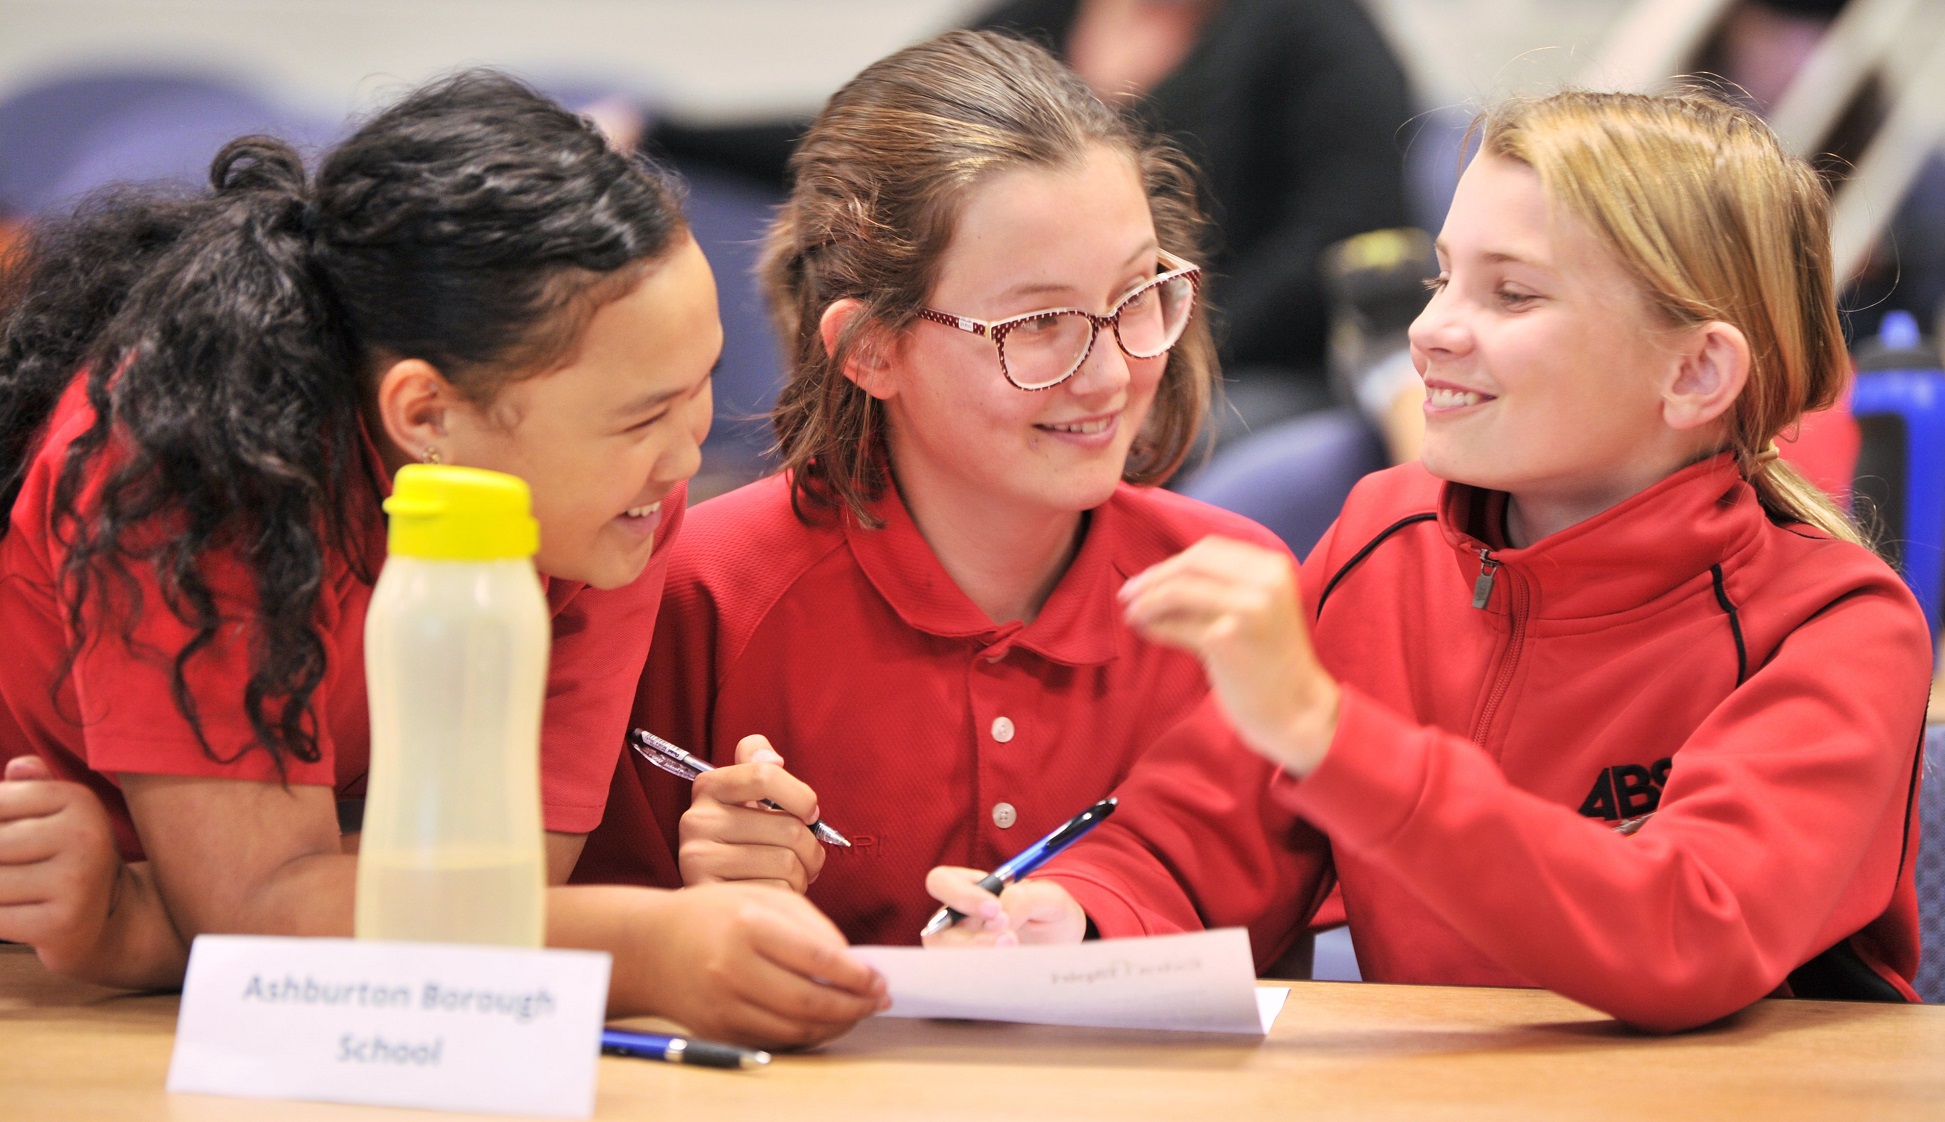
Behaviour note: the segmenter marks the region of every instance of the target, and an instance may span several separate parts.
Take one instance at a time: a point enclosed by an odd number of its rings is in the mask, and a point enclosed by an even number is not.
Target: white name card
[[[959,1018],[1077,1026],[1196,1031],[1267,1035],[1289,991],[1282,987],[1257,988],[1247,932],[1239,927],[1177,935],[1093,941],[1070,945],[934,949],[871,946],[855,947],[852,953],[884,975],[894,1004],[884,1016]]]
[[[607,953],[441,944],[269,937],[199,936],[192,945],[167,1085],[168,1091],[272,1099],[295,1099],[558,1117],[589,1117],[594,1107],[597,1063],[611,964]]]

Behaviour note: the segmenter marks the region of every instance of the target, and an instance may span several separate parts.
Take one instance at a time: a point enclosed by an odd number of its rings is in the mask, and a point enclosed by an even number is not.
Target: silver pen
[[[627,740],[631,747],[652,765],[679,778],[692,782],[702,773],[717,769],[711,764],[643,729],[635,728],[630,731]],[[843,835],[820,820],[809,824],[813,835],[826,844],[848,848],[853,844]],[[763,799],[760,804],[775,810],[789,813],[773,800]]]

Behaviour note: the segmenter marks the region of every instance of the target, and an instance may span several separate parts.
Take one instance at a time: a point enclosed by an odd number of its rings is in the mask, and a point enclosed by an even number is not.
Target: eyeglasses
[[[1051,388],[1070,378],[1088,358],[1100,329],[1112,327],[1118,346],[1132,358],[1147,359],[1163,355],[1178,341],[1189,322],[1201,278],[1201,269],[1163,250],[1158,257],[1162,272],[1129,293],[1105,317],[1077,308],[1048,309],[996,321],[987,321],[921,308],[920,318],[993,340],[1005,378],[1019,390],[1036,391]]]

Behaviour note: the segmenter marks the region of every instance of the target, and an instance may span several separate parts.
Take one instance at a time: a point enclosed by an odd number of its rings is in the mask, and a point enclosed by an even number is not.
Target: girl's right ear
[[[886,356],[882,332],[868,327],[854,342],[844,360],[841,373],[873,398],[885,400],[895,396],[896,387],[891,363]],[[836,357],[839,341],[866,310],[862,301],[854,298],[844,298],[831,303],[820,316],[819,332],[827,357]]]

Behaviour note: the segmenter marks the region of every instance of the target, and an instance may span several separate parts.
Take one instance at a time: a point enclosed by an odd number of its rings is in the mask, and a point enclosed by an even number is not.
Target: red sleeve
[[[707,759],[723,762],[712,737],[714,704],[721,673],[718,654],[723,631],[714,589],[707,578],[714,537],[686,541],[675,559],[653,645],[635,697],[634,723]],[[680,818],[689,806],[691,785],[663,773],[631,754],[617,771],[595,863],[584,861],[592,879],[673,887],[682,885],[678,856]]]
[[[242,696],[251,673],[250,631],[254,590],[249,574],[225,553],[207,553],[200,563],[222,621],[210,642],[182,665],[189,703],[204,740],[176,702],[173,669],[177,656],[197,634],[165,605],[152,568],[130,564],[128,586],[110,575],[108,607],[91,594],[82,619],[88,639],[77,654],[71,675],[84,735],[85,761],[94,772],[202,776],[326,786],[334,785],[334,743],[326,722],[316,722],[318,759],[308,762],[287,756],[282,776],[269,752],[259,747]],[[319,621],[327,667],[338,659],[337,618]],[[315,712],[327,709],[326,682],[311,697]]]
[[[1237,739],[1213,693],[1146,751],[1116,795],[1120,801],[1113,817],[1035,875],[1056,881],[1076,899],[1102,936],[1112,938],[1231,926],[1248,926],[1258,969],[1275,962],[1329,894],[1335,882],[1327,839],[1270,795],[1276,768]],[[1338,529],[1333,522],[1299,570],[1301,592],[1307,605],[1314,605]]]
[[[646,664],[637,682],[630,682],[631,723],[707,757],[707,716],[714,678],[713,650],[716,625],[712,601],[695,577],[693,555],[698,544],[693,534],[674,551]],[[606,805],[598,828],[589,835],[572,877],[577,883],[636,884],[672,888],[681,887],[677,850],[677,825],[687,802],[690,785],[665,775],[624,749],[607,777]]]
[[[715,567],[712,550],[720,547],[719,534],[687,542],[677,562],[677,572],[665,590],[665,610],[657,620],[655,641],[636,698],[636,722],[675,744],[710,759],[715,753],[711,735],[716,689],[724,670],[719,642],[723,626],[709,574]],[[678,783],[669,789],[686,792],[689,785]]]
[[[1458,735],[1414,724],[1347,687],[1337,735],[1323,763],[1301,782],[1280,776],[1273,785],[1282,802],[1327,832],[1334,845],[1385,869],[1473,945],[1539,984],[1644,1028],[1670,1032],[1716,1020],[1774,991],[1793,969],[1882,916],[1909,883],[1904,816],[1926,689],[1928,637],[1915,610],[1889,588],[1855,592],[1806,622],[1683,743],[1656,814],[1632,837],[1512,786],[1486,752]]]
[[[1102,936],[1110,938],[1233,926],[1247,926],[1259,969],[1278,960],[1332,886],[1328,846],[1322,836],[1271,797],[1274,767],[1235,738],[1212,695],[1150,747],[1115,794],[1119,801],[1114,816],[1035,875],[1056,881],[1078,901]]]
[[[553,614],[552,641],[541,740],[543,818],[548,831],[585,835],[601,822],[645,659],[648,655],[668,569],[670,548],[686,512],[686,484],[663,501],[664,520],[649,564],[633,583],[607,591],[563,582],[551,582],[548,591]]]
[[[328,720],[315,722],[317,761],[287,759],[284,772],[258,743],[245,708],[256,588],[248,569],[219,547],[200,554],[195,562],[210,590],[220,622],[212,641],[185,662],[183,698],[197,722],[185,717],[174,680],[175,659],[196,633],[176,618],[160,594],[156,570],[141,558],[168,530],[145,524],[122,534],[126,565],[90,586],[78,628],[87,641],[75,645],[57,587],[65,546],[51,524],[57,478],[73,441],[94,422],[85,397],[85,379],[77,376],[56,406],[0,537],[0,689],[12,714],[0,722],[0,756],[38,752],[60,776],[87,784],[108,807],[122,852],[133,859],[141,851],[113,778],[122,773],[215,777],[326,786],[334,784],[338,750]],[[325,595],[317,618],[326,674],[312,695],[316,714],[329,713],[335,700],[334,678],[344,627],[335,602]],[[106,466],[97,458],[76,502],[80,509],[91,510]],[[362,648],[362,627],[352,631],[353,656]]]

